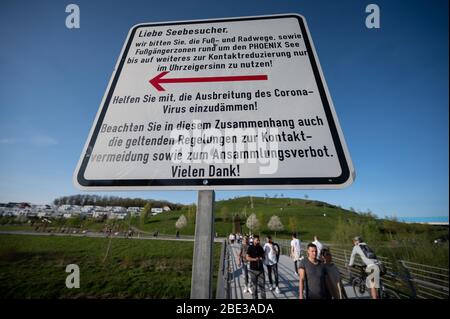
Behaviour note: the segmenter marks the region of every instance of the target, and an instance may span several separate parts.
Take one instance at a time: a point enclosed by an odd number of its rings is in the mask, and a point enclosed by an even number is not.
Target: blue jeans
[[[278,265],[276,264],[272,265],[267,265],[268,275],[270,285],[273,285],[272,276],[272,271],[273,271],[275,279],[275,285],[277,288],[279,283],[278,276]]]

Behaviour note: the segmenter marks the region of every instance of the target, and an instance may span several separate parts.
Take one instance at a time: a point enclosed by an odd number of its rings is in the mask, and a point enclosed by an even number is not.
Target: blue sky
[[[360,1],[356,0],[330,1],[305,0],[151,1],[74,1],[81,9],[81,29],[67,29],[65,8],[69,1],[4,1],[0,3],[0,166],[0,202],[17,201],[30,201],[34,203],[48,203],[58,196],[80,193],[72,184],[72,175],[124,41],[130,27],[136,23],[299,12],[306,18],[357,174],[356,182],[345,190],[220,191],[215,194],[217,199],[246,195],[283,194],[287,196],[304,198],[305,194],[312,198],[363,211],[370,210],[380,216],[449,216],[449,146],[448,135],[449,86],[448,0],[424,1]],[[183,203],[196,202],[195,191],[169,192],[145,192],[101,193],[122,196],[167,199]],[[381,9],[381,29],[365,28],[365,6],[370,3],[376,3]]]

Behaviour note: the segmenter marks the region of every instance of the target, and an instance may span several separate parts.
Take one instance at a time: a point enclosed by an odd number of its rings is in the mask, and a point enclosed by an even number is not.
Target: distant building
[[[58,211],[63,212],[67,212],[72,210],[72,205],[66,204],[62,204],[64,205],[60,205],[58,208]]]
[[[91,213],[94,211],[94,206],[92,205],[86,205],[81,207],[81,212],[86,214]]]
[[[126,218],[127,214],[128,213],[111,213],[108,215],[108,219],[112,219],[123,220]]]
[[[151,208],[151,213],[158,214],[163,212],[163,208]]]
[[[112,211],[115,213],[126,213],[127,211],[128,210],[124,207],[118,206],[114,206],[113,208],[112,206]]]
[[[93,212],[92,217],[97,219],[104,218],[104,217],[109,215],[109,213],[105,211],[97,211],[97,210]]]
[[[130,213],[131,216],[134,216],[138,214],[142,211],[143,207],[128,207],[127,212]]]
[[[163,206],[162,210],[163,208],[163,211],[167,212],[172,210],[171,209],[169,206],[168,206]]]

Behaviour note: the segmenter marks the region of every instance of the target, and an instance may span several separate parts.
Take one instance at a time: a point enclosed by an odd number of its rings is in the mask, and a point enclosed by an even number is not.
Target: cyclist
[[[371,273],[374,271],[379,274],[380,272],[378,265],[378,261],[377,257],[373,251],[367,244],[363,242],[363,239],[359,236],[353,237],[353,245],[354,245],[350,259],[349,266],[350,267],[354,266],[355,256],[358,254],[362,261],[365,265],[367,273]],[[375,277],[370,280],[370,290],[372,299],[378,299],[376,287],[378,283],[375,282],[376,278]]]

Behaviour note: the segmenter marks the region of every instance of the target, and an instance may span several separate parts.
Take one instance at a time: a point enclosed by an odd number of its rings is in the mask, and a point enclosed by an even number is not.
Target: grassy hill
[[[250,231],[245,224],[247,219],[253,212],[262,226],[254,232],[262,235],[275,233],[268,228],[267,224],[272,216],[277,215],[284,226],[284,231],[277,232],[277,238],[290,238],[292,231],[296,231],[304,242],[312,239],[314,235],[318,235],[324,241],[341,241],[335,231],[344,224],[352,225],[356,233],[347,240],[356,235],[363,235],[371,230],[378,231],[377,239],[368,234],[370,239],[377,241],[391,240],[393,236],[403,232],[410,233],[428,233],[432,237],[448,240],[448,228],[416,224],[407,224],[391,220],[379,219],[371,213],[358,213],[323,202],[313,200],[286,198],[239,197],[215,202],[215,230],[219,236],[225,236],[234,231],[233,218],[239,215],[242,233],[246,233]],[[185,206],[181,209],[145,218],[145,222],[136,217],[130,222],[135,226],[149,232],[153,232],[157,230],[161,233],[172,234],[176,233],[175,222],[183,213],[187,218],[188,222],[182,233],[186,235],[193,235],[195,228],[195,206]]]
[[[426,264],[448,267],[449,263],[448,245],[449,231],[448,227],[401,223],[395,220],[380,219],[370,213],[358,213],[326,203],[314,200],[286,198],[240,197],[232,199],[217,201],[215,207],[215,230],[219,236],[226,236],[231,232],[235,232],[233,219],[239,216],[242,233],[250,233],[246,225],[247,218],[254,212],[261,226],[252,232],[263,236],[269,234],[274,236],[275,232],[270,230],[267,225],[271,217],[275,215],[279,217],[284,227],[283,231],[276,232],[276,239],[286,239],[290,238],[292,231],[296,231],[302,241],[312,241],[315,234],[324,242],[331,243],[351,250],[351,238],[357,235],[361,236],[376,249],[379,254],[394,259],[404,259]],[[184,206],[182,209],[145,218],[145,222],[136,217],[130,222],[143,231],[153,232],[157,230],[161,233],[172,234],[176,233],[175,222],[183,213],[187,218],[188,222],[186,227],[180,232],[185,235],[194,235],[195,225],[195,207]],[[441,244],[433,244],[436,239],[442,240]]]

